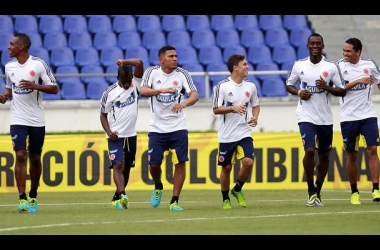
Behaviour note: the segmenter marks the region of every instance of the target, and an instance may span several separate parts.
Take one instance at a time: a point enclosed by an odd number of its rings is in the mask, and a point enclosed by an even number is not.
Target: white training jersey
[[[150,128],[149,132],[167,133],[187,129],[186,124],[185,115],[183,111],[175,113],[171,110],[176,104],[181,102],[181,97],[186,93],[197,90],[188,71],[178,66],[170,75],[163,72],[160,66],[151,66],[144,72],[142,85],[151,87],[152,89],[175,88],[177,92],[173,94],[165,93],[150,97],[150,107],[151,111]]]
[[[296,110],[297,122],[309,122],[318,125],[333,125],[333,117],[331,109],[331,95],[329,92],[317,87],[315,81],[321,77],[331,86],[344,88],[344,82],[337,64],[323,56],[322,60],[318,63],[314,64],[310,61],[310,57],[298,60],[294,64],[289,77],[286,82],[287,85],[297,85],[298,79],[301,83],[300,86],[301,90],[309,90],[312,94],[311,98],[308,100],[299,99],[298,105]]]
[[[235,82],[229,77],[214,86],[213,91],[213,108],[217,108],[223,106],[229,107],[229,106],[246,104],[247,111],[245,115],[241,115],[234,111],[226,114],[221,114],[219,118],[218,135],[218,140],[220,143],[233,142],[238,141],[246,137],[252,137],[252,127],[247,124],[251,116],[248,109],[259,105],[259,100],[256,87],[254,83],[248,80],[244,80],[239,84]]]
[[[10,125],[21,125],[37,127],[41,127],[45,126],[44,110],[41,104],[42,98],[42,92],[37,90],[25,89],[24,90],[19,87],[21,80],[27,80],[35,83],[36,84],[42,84],[42,82],[46,85],[57,85],[56,80],[51,70],[44,60],[30,55],[28,59],[24,64],[20,64],[17,60],[12,60],[5,65],[6,85],[7,88],[12,89],[12,99],[10,117]]]
[[[107,114],[108,114],[108,120],[111,131],[115,131],[119,132],[118,137],[130,137],[136,135],[136,124],[138,112],[138,98],[140,90],[142,79],[134,77],[132,79],[132,83],[131,88],[125,89],[117,82],[107,88],[103,93],[101,100],[101,112]],[[109,138],[109,137],[106,132],[106,137]]]
[[[359,83],[353,88],[348,91],[347,92],[345,97],[340,98],[340,114],[341,122],[349,121],[353,121],[360,120],[372,117],[377,117],[376,111],[373,104],[371,99],[372,93],[372,88],[380,83],[380,74],[379,69],[375,62],[370,59],[364,58],[360,58],[359,62],[356,64],[349,63],[344,61],[344,59],[339,60],[338,63],[341,72],[345,82],[345,84],[366,77],[372,77],[374,80],[374,85]]]

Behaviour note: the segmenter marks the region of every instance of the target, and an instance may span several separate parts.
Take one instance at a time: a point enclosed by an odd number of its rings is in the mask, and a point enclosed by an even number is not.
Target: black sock
[[[26,194],[24,191],[23,193],[19,193],[19,199],[22,199],[27,200]]]
[[[174,204],[172,203],[177,202],[178,204],[179,196],[173,196],[171,200],[170,204]]]
[[[373,183],[373,187],[372,192],[376,189],[377,190],[379,190],[379,183]]]
[[[163,190],[163,185],[161,181],[160,183],[156,184],[155,185],[155,189],[158,190],[156,189],[160,190]]]
[[[237,180],[237,182],[233,189],[237,192],[240,192],[245,182],[243,182],[239,180]]]
[[[115,192],[114,196],[113,197],[112,201],[119,200],[120,200],[120,193]]]
[[[37,191],[38,187],[31,187],[31,189],[29,193],[29,197],[32,198],[37,198]]]
[[[320,197],[320,193],[322,188],[323,182],[321,182],[317,180],[316,181],[315,185],[315,189],[318,197],[319,195]]]
[[[229,200],[230,199],[228,194],[229,192],[229,190],[225,190],[227,191],[220,191],[222,192],[223,200],[223,201],[227,199]]]
[[[311,195],[315,194],[315,187],[313,181],[314,180],[307,180],[308,187],[308,191],[309,195]]]
[[[351,184],[351,190],[352,194],[356,192],[359,193],[359,192],[357,188],[357,184]]]
[[[120,195],[126,195],[125,191],[121,191],[123,192],[120,192]]]

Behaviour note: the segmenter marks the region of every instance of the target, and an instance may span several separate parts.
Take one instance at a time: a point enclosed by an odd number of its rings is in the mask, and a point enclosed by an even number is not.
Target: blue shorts
[[[347,152],[358,151],[359,149],[359,143],[360,135],[362,135],[365,146],[365,148],[369,146],[380,146],[379,137],[379,131],[378,127],[377,118],[373,117],[374,118],[369,118],[361,120],[355,121],[349,121],[341,123],[341,128],[343,140],[343,147]]]
[[[333,134],[333,125],[316,125],[312,123],[306,122],[300,122],[299,125],[301,135],[304,148],[305,149],[312,147],[317,147],[315,148],[322,152],[331,151],[332,146]]]
[[[164,157],[169,154],[170,150],[172,153],[172,162],[175,164],[188,161],[189,160],[188,155],[188,130],[181,130],[168,133],[164,133],[148,132],[149,139],[148,154],[148,164],[160,165]]]
[[[110,168],[112,168],[114,163],[119,162],[124,162],[124,166],[127,167],[131,168],[135,166],[136,145],[137,137],[138,136],[133,136],[131,137],[123,138],[119,138],[116,140],[112,140],[108,139],[109,157],[112,164],[111,164]]]
[[[246,157],[253,159],[254,159],[254,152],[253,139],[250,137],[246,137],[238,141],[226,143],[221,143],[219,144],[219,148],[218,165],[222,165],[223,166],[233,164],[235,163],[235,158],[239,159],[239,160]]]
[[[31,153],[41,154],[44,142],[45,136],[45,127],[36,127],[21,125],[10,125],[10,133],[12,138],[12,142],[14,151],[23,150],[27,150]]]

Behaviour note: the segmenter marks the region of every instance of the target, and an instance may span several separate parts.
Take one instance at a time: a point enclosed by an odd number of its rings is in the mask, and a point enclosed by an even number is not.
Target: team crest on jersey
[[[178,82],[177,81],[173,81],[173,85],[176,86],[178,86]]]
[[[30,70],[30,74],[33,78],[35,75],[35,71],[33,69],[31,72]]]
[[[247,98],[250,96],[250,93],[247,91],[246,90],[245,95]]]
[[[115,158],[115,154],[111,154],[110,156],[111,160],[114,160]]]
[[[224,156],[219,156],[219,162],[224,162],[225,159]]]
[[[369,73],[368,69],[364,69],[364,73],[368,75]]]
[[[325,71],[324,70],[323,75],[326,79],[328,77],[328,73],[329,72]]]

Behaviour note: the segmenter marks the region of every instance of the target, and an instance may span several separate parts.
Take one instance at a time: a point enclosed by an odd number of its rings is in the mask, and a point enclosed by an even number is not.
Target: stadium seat
[[[2,87],[6,88],[5,87],[5,79],[4,77],[0,77],[0,94],[3,94],[4,93],[4,89]],[[4,75],[3,67],[0,67],[0,75]]]
[[[262,83],[262,94],[267,97],[281,97],[289,95],[286,89],[285,83],[281,78],[281,77],[276,75],[270,78],[266,78]]]
[[[222,54],[220,49],[218,46],[214,45],[210,45],[210,46],[201,48],[200,47],[198,59],[199,57],[199,62],[204,65],[207,65],[211,63],[219,63],[223,62]]]
[[[14,27],[12,18],[7,15],[0,15],[0,33],[13,33],[14,31]]]
[[[1,64],[4,66],[9,62],[13,60],[16,60],[16,58],[11,58],[8,51],[6,50],[4,50],[1,54]]]
[[[275,71],[279,70],[279,69],[278,65],[274,62],[259,62],[256,67],[256,71]],[[269,76],[274,76],[272,75],[266,75],[263,74],[259,75],[255,75],[258,80],[262,81]]]
[[[262,97],[263,95],[262,93],[260,81],[254,76],[256,75],[249,75],[244,79],[251,82],[254,84],[255,84],[257,91],[259,97]]]
[[[168,32],[176,30],[186,30],[186,28],[183,16],[181,15],[164,15],[162,19],[162,29],[163,31]]]
[[[265,31],[269,29],[278,28],[283,28],[282,20],[280,15],[260,15],[259,20],[259,27],[263,30]]]
[[[115,64],[116,65],[111,65],[107,66],[106,71],[107,74],[117,74],[118,68],[119,67]],[[118,81],[117,78],[117,76],[106,76],[105,78],[108,83],[111,84],[112,84]]]
[[[86,93],[87,99],[98,100],[100,100],[104,91],[106,91],[109,86],[110,85],[106,82],[99,82],[95,81],[90,83],[87,85]]]
[[[13,37],[13,33],[0,33],[0,51],[4,51],[8,52],[8,49],[7,49],[10,44],[10,42]]]
[[[212,87],[219,83],[222,80],[228,77],[229,77],[230,74],[228,69],[227,64],[220,62],[214,62],[216,63],[211,63],[206,66],[206,71],[209,72],[215,72],[224,71],[229,72],[225,75],[214,75],[209,77],[210,82]],[[211,92],[210,95],[212,94]]]
[[[267,46],[263,44],[258,44],[260,45],[253,45],[248,48],[248,62],[249,62],[256,65],[257,64],[261,62],[264,62],[273,61],[272,58],[271,52],[268,46]]]
[[[160,65],[160,63],[158,55],[159,48],[153,48],[149,50],[149,61],[150,65]]]
[[[278,45],[273,48],[273,55],[272,57],[274,62],[281,64],[287,61],[291,61],[291,60],[295,61],[296,59],[296,52],[294,48],[294,47],[289,44],[285,44],[281,45]]]
[[[240,45],[240,38],[238,33],[235,29],[231,29],[229,30],[220,30],[217,32],[216,39],[216,43],[219,47],[224,48],[228,46],[235,45]]]
[[[312,33],[312,31],[310,29],[306,28],[301,28],[299,29],[295,29],[291,30],[290,35],[290,42],[293,46],[300,47],[304,47],[306,46],[308,42],[308,38]]]
[[[139,34],[135,31],[123,31],[125,32],[121,32],[118,36],[117,45],[124,50],[128,50],[128,49],[137,47],[142,46],[141,43],[141,39]]]
[[[229,29],[235,29],[232,15],[212,15],[211,18],[211,27],[214,31],[218,32],[217,31]]]
[[[79,32],[88,32],[87,27],[87,22],[85,18],[81,15],[67,15],[64,20],[63,28],[66,33]]]
[[[297,50],[297,59],[302,59],[308,57],[309,57],[310,54],[308,48],[307,49],[306,45],[302,46],[299,46]]]
[[[69,36],[68,43],[69,47],[75,51],[79,49],[83,49],[85,48],[92,47],[92,40],[91,35],[87,32],[73,32],[69,34]]]
[[[234,54],[238,54],[246,56],[246,51],[244,47],[240,45],[232,45],[234,46],[229,46],[224,48],[223,53],[223,62],[227,63],[230,56]]]
[[[251,28],[255,29],[259,29],[258,23],[256,15],[236,15],[235,18],[234,24],[235,28],[239,31],[242,31],[246,29],[251,29]]]
[[[104,74],[104,70],[103,69],[100,65],[93,64],[91,65],[84,65],[80,71],[81,74]],[[106,82],[105,78],[102,76],[82,76],[80,79],[83,83],[87,85],[88,84],[91,82]]]
[[[78,49],[76,52],[75,61],[76,64],[81,67],[87,65],[99,64],[100,63],[98,51],[94,48],[93,47],[89,47],[89,48],[82,49]]]
[[[167,35],[167,44],[173,46],[177,49],[181,47],[184,47],[191,46],[191,39],[189,33],[185,30],[173,30],[175,31],[170,31]]]
[[[198,58],[196,50],[191,46],[186,46],[188,47],[182,47],[176,48],[177,55],[178,59],[178,64],[181,65],[187,64],[191,64],[195,63],[198,64]],[[156,56],[157,58],[157,55]]]
[[[97,31],[99,32],[95,33],[93,43],[95,48],[99,50],[101,50],[107,48],[112,48],[117,46],[117,39],[115,33],[112,31]]]
[[[187,18],[186,25],[187,29],[191,32],[202,30],[207,30],[211,29],[210,23],[209,19],[207,15],[188,15]]]
[[[107,31],[112,32],[112,27],[110,19],[107,15],[91,15],[93,16],[89,17],[88,24],[88,31],[91,33],[97,33],[103,31]]]
[[[197,49],[201,49],[199,48],[205,47],[216,44],[216,42],[214,34],[211,30],[197,30],[193,32],[192,37],[192,45]]]
[[[42,93],[42,100],[61,100],[61,93],[59,89],[58,92],[55,94],[50,94],[43,92]]]
[[[19,33],[38,32],[38,28],[37,21],[35,17],[31,15],[23,15],[15,18],[14,27],[15,32]]]
[[[62,86],[61,91],[61,95],[62,99],[67,100],[85,100],[86,98],[85,86],[83,85],[81,81],[72,81],[74,82],[69,82],[63,85]]]
[[[131,15],[115,15],[112,24],[113,31],[117,32],[118,34],[122,32],[132,31],[136,31],[137,30],[135,18]]]
[[[192,78],[194,83],[196,87],[198,92],[199,98],[204,98],[206,97],[205,88],[205,84],[206,84],[204,75],[200,76],[196,76],[192,75]],[[191,75],[191,72],[204,72],[203,66],[201,64],[197,63],[187,63],[182,65],[182,68],[186,69]]]
[[[79,72],[77,67],[73,65],[63,65],[56,68],[56,74],[79,74]],[[80,79],[77,75],[77,77],[58,77],[57,75],[56,80],[62,85],[67,83],[68,82],[75,82],[80,81]]]
[[[42,15],[39,22],[39,31],[43,34],[45,34],[51,32],[63,32],[63,27],[61,17],[60,17],[56,15]]]
[[[125,53],[125,57],[123,58],[140,58],[143,62],[144,66],[144,70],[150,66],[148,52],[144,47],[140,46],[139,47],[131,48],[126,50]],[[158,58],[158,53],[157,56]]]
[[[263,32],[259,29],[251,28],[247,28],[249,29],[244,29],[241,34],[241,44],[246,48],[248,48],[253,45],[257,45],[264,44],[265,42]]]
[[[49,65],[50,63],[50,57],[48,52],[45,48],[41,47],[36,47],[32,46],[29,51],[29,54],[33,56],[38,57],[42,59]]]
[[[306,17],[305,15],[284,15],[283,25],[286,29],[290,30],[302,28],[307,28],[308,26],[307,22]]]
[[[289,71],[289,73],[290,75],[290,73],[295,62],[294,60],[290,60],[292,61],[287,61],[283,63],[282,62],[281,69],[281,70],[285,70]],[[283,80],[287,80],[287,79],[289,75],[285,75],[287,74],[282,74],[281,77]]]
[[[266,44],[271,48],[272,48],[277,45],[289,44],[289,39],[288,34],[286,30],[282,28],[276,28],[274,29],[270,29],[266,31],[265,40]]]
[[[36,32],[37,33],[32,32],[34,33],[26,33],[29,37],[31,41],[31,48],[36,47],[36,48],[39,47],[44,47],[41,45],[43,45],[42,41],[41,36],[40,34]]]
[[[56,67],[63,65],[75,65],[73,49],[67,47],[65,48],[61,48],[53,49],[51,52],[51,54],[50,61],[53,66]]]
[[[156,48],[160,48],[166,45],[166,38],[163,32],[159,30],[153,30],[151,31],[147,31],[143,33],[142,38],[142,44],[145,48],[150,49]]]
[[[114,48],[106,48],[101,50],[100,53],[100,64],[105,67],[109,66],[110,65],[115,65],[117,60],[119,59],[123,59],[123,52],[120,48],[116,47],[112,47]]]
[[[147,31],[151,31],[156,30],[154,31],[161,30],[161,23],[159,17],[156,15],[140,15],[138,18],[137,22],[137,26],[138,30],[139,31],[143,33]]]
[[[61,32],[50,32],[46,34],[45,35],[43,41],[44,48],[45,48],[50,51],[57,48],[63,48],[68,46],[67,40],[65,34]]]

